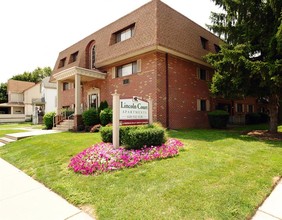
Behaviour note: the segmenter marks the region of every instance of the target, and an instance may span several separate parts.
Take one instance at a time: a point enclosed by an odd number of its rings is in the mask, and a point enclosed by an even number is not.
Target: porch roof
[[[52,82],[54,82],[64,80],[75,80],[75,75],[80,75],[81,77],[81,81],[90,81],[96,79],[105,79],[106,77],[106,73],[104,73],[98,70],[92,70],[79,67],[75,66],[76,67],[73,67],[66,69],[54,74]]]

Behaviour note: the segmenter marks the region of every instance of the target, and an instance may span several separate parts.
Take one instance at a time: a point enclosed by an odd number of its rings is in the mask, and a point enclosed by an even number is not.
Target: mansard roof
[[[53,70],[53,74],[57,73],[75,66],[83,68],[90,68],[90,54],[92,46],[95,45],[96,55],[96,68],[101,68],[127,58],[135,56],[144,53],[157,50],[167,52],[199,63],[204,64],[202,57],[210,51],[215,52],[214,44],[218,45],[222,42],[220,39],[205,29],[170,7],[159,0],[153,0],[148,3],[90,35],[59,53],[55,66]],[[130,39],[116,43],[114,38],[116,33],[130,26],[134,26],[134,34]],[[201,38],[208,40],[208,48],[203,49],[201,42]],[[76,54],[75,61],[71,56]]]

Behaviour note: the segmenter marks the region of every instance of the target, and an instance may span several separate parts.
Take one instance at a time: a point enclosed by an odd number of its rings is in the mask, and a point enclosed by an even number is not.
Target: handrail
[[[69,127],[68,125],[70,131],[70,121],[69,121],[72,116],[73,118],[74,114],[75,113],[72,114],[67,117],[68,119],[68,123]]]
[[[63,112],[58,115],[55,115],[53,118],[53,127],[57,127],[55,126],[59,124],[59,123],[67,118],[66,116],[66,112]]]

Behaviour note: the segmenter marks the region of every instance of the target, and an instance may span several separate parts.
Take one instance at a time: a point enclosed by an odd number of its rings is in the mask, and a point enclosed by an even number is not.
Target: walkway
[[[277,185],[274,189],[270,195],[259,208],[256,213],[252,220],[282,220],[282,180],[280,180]]]
[[[47,188],[42,184],[38,182],[1,158],[0,159],[0,220],[16,220],[20,219],[23,220],[51,220],[93,220],[93,218],[68,202],[64,199]],[[28,129],[28,132],[15,133],[6,135],[6,138],[11,140],[7,142],[14,141],[31,136],[55,133],[62,132],[60,131],[48,130]],[[0,147],[6,144],[0,143]]]
[[[5,220],[45,220],[85,220],[92,220],[94,219],[81,210],[69,203],[61,197],[53,192],[42,184],[38,182],[7,162],[0,158],[0,219]]]

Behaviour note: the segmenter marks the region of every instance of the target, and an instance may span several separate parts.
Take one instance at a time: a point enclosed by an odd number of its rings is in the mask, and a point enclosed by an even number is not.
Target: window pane
[[[91,54],[92,52],[92,62],[91,60],[92,65],[91,68],[95,68],[96,56],[95,52],[96,54],[95,47],[96,46],[93,46],[92,50]]]
[[[132,74],[132,64],[131,63],[123,66],[122,67],[122,76],[127,76]]]
[[[206,74],[206,70],[204,69],[200,69],[200,79],[202,80],[206,80],[207,79]]]
[[[206,111],[206,100],[201,100],[201,111]]]

